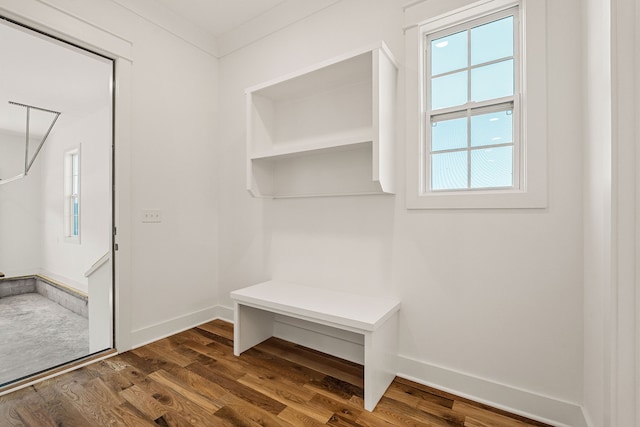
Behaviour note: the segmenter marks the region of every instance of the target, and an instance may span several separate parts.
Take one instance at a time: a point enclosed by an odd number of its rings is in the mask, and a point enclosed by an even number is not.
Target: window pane
[[[432,79],[431,86],[431,106],[432,110],[465,104],[467,101],[467,71],[464,71]]]
[[[76,154],[72,154],[72,170],[74,175],[77,174],[78,168],[78,155]]]
[[[467,121],[466,117],[449,120],[445,120],[432,122],[431,133],[431,151],[437,151],[463,148],[467,146]]]
[[[473,116],[471,118],[471,147],[481,146],[500,144],[513,143],[513,127],[511,110]]]
[[[431,41],[431,75],[436,75],[447,72],[456,70],[467,67],[468,63],[468,43],[467,31],[454,34]]]
[[[471,70],[471,100],[476,102],[514,95],[514,81],[513,60],[509,60],[477,68]]]
[[[471,188],[509,187],[513,186],[513,146],[507,146],[505,147],[498,147],[473,150],[471,153]]]
[[[72,223],[73,221],[72,228],[73,230],[72,235],[74,236],[78,236],[79,222],[79,201],[77,197],[73,197],[73,208]]]
[[[467,161],[467,151],[451,152],[431,155],[432,190],[460,189],[467,188],[467,178],[468,174]]]
[[[475,65],[507,57],[513,57],[513,17],[511,16],[471,29],[471,65]]]

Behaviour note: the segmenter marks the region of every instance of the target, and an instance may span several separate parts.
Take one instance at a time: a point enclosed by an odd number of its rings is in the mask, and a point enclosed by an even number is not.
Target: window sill
[[[65,243],[76,244],[78,244],[78,246],[81,242],[79,235],[78,237],[65,237],[64,240]]]
[[[491,191],[465,191],[428,193],[420,195],[407,195],[407,201],[406,205],[407,209],[542,209],[547,207],[547,201],[546,192],[528,192],[516,190],[497,191],[493,190]]]

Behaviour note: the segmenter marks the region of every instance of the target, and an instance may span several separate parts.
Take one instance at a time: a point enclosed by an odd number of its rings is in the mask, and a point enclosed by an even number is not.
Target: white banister
[[[107,252],[94,263],[90,268],[84,275],[87,279],[88,278],[92,275],[105,264],[110,260],[110,252]]]
[[[88,301],[89,325],[89,345],[91,353],[107,349],[112,347],[112,307],[111,303],[112,299],[113,281],[111,269],[111,253],[107,252],[95,262],[85,274],[88,279],[88,292],[89,296]]]

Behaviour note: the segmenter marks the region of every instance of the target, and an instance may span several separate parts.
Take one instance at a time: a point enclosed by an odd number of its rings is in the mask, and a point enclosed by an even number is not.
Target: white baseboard
[[[519,415],[560,427],[588,427],[581,406],[513,387],[434,365],[408,357],[399,355],[398,360],[399,371],[398,376],[462,397]]]
[[[231,323],[234,323],[234,309],[232,308],[221,306],[216,306],[216,308],[218,312],[218,317],[219,319],[227,321]]]
[[[171,319],[167,321],[156,324],[135,330],[131,331],[131,348],[136,348],[183,331],[194,327],[209,321],[220,318],[229,320],[225,318],[228,314],[226,308],[219,306],[213,306],[201,310]],[[233,310],[231,310],[231,319],[233,319]]]

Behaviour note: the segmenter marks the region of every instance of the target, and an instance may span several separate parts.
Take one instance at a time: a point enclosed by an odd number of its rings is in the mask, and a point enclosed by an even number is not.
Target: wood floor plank
[[[311,381],[303,386],[317,393],[328,395],[327,396],[345,400],[349,400],[354,396],[359,397],[364,399],[364,389],[353,385],[349,383],[330,376],[326,376],[320,381]]]
[[[45,427],[58,426],[47,410],[46,403],[33,387],[29,387],[25,390],[25,394],[22,399],[22,405],[14,408],[16,414],[25,426],[40,426]],[[0,421],[0,425],[5,425],[1,420]],[[10,425],[8,422],[6,425]]]
[[[93,425],[93,423],[89,421],[89,417],[85,416],[82,410],[78,410],[70,401],[61,396],[60,397],[47,401],[46,406],[46,410],[49,415],[55,422],[59,426],[76,426]]]
[[[259,423],[254,421],[247,417],[243,414],[236,411],[235,408],[228,406],[224,406],[213,415],[221,421],[226,426],[233,427],[237,426],[256,427],[260,427]]]
[[[175,392],[191,402],[195,403],[203,409],[211,413],[215,413],[221,406],[216,405],[213,400],[201,394],[201,390],[195,391],[189,387],[189,385],[182,382],[163,370],[159,370],[149,375],[149,378],[159,383]]]
[[[387,420],[381,417],[377,414],[371,412],[363,411],[358,417],[356,422],[358,426],[366,427],[395,426],[403,426],[407,425],[400,418],[396,419]]]
[[[453,405],[454,400],[446,397],[435,394],[421,388],[415,384],[407,384],[400,381],[400,379],[396,379],[389,387],[385,395],[393,399],[407,404],[416,407],[423,401],[430,402],[436,405],[451,409]]]
[[[176,379],[180,381],[190,389],[198,390],[198,392],[204,396],[213,400],[217,399],[221,396],[225,395],[228,391],[216,383],[208,379],[189,369],[178,367],[171,367],[166,370],[167,372]]]
[[[272,338],[246,351],[239,358],[233,355],[233,325],[216,320],[148,345],[117,355],[4,396],[0,396],[0,427],[104,426],[162,427],[207,426],[289,427],[326,425],[338,427],[430,426],[507,427],[546,426],[540,423],[400,378],[395,379],[373,412],[365,411],[363,407],[363,366],[277,339]]]
[[[219,375],[216,371],[197,362],[188,366],[188,369],[210,380],[226,390],[230,393],[251,405],[257,407],[275,415],[279,414],[287,406],[259,392],[236,381],[223,375]]]
[[[16,412],[24,424],[25,426],[44,427],[58,427],[57,423],[45,409],[35,409],[28,406],[24,406],[22,407],[17,407]]]
[[[195,425],[195,426],[211,424],[212,415],[211,411],[207,411],[197,404],[189,400],[172,389],[165,386],[149,378],[145,378],[135,384],[148,393],[166,410],[165,414],[154,421],[158,425],[180,426],[187,425]]]
[[[215,335],[221,336],[230,340],[233,340],[234,336],[233,325],[227,322],[219,320],[213,320],[215,321],[208,322],[198,326],[197,328],[211,333]]]
[[[453,409],[469,418],[473,418],[475,423],[486,423],[486,425],[498,427],[519,426],[532,426],[532,424],[508,417],[502,415],[494,412],[488,411],[473,405],[463,402],[456,401],[454,404]]]
[[[161,351],[164,349],[178,355],[178,357],[183,358],[189,361],[187,364],[191,363],[198,359],[200,354],[182,345],[182,340],[172,336],[166,338],[155,343],[155,349]]]
[[[101,361],[87,366],[86,369],[95,372],[102,380],[109,389],[116,394],[132,386],[133,382],[128,378],[120,373],[123,370],[127,368],[125,367],[115,371],[113,361],[109,363],[106,361]]]
[[[301,385],[311,381],[322,381],[326,376],[326,374],[299,364],[282,358],[262,350],[257,346],[246,351],[241,355],[241,359],[249,364],[250,367],[260,367],[266,370],[275,372],[287,378],[292,381]]]
[[[216,416],[234,423],[234,425],[254,425],[268,427],[290,426],[289,422],[284,422],[278,418],[278,414],[274,414],[255,406],[249,404],[231,393],[229,393],[217,401],[223,407],[215,413]]]
[[[161,343],[157,342],[149,344],[142,349],[136,349],[138,354],[143,351],[147,358],[161,360],[172,363],[178,366],[184,367],[195,361],[195,357],[188,357],[175,351],[167,340],[161,340]]]
[[[314,418],[291,407],[286,407],[277,417],[287,422],[294,426],[316,427],[323,426],[333,417],[333,415],[325,422],[318,421]]]
[[[113,410],[114,406],[109,397],[96,392],[93,387],[77,383],[73,383],[62,391],[63,397],[67,399],[76,410],[79,413],[90,422],[91,425],[124,425],[124,420]]]
[[[396,401],[387,397],[383,396],[374,411],[375,415],[390,422],[396,422],[400,421],[403,425],[441,427],[460,426],[461,424],[440,418],[439,416],[421,411],[404,403]]]
[[[10,427],[23,425],[25,424],[16,410],[17,406],[13,403],[17,401],[22,402],[27,405],[37,394],[33,387],[28,387],[0,397],[0,425]]]
[[[228,348],[222,348],[216,346],[216,342],[213,341],[206,345],[200,343],[196,341],[190,340],[186,340],[182,345],[196,352],[208,357],[218,360],[222,358],[228,357],[232,354],[232,350]]]
[[[217,375],[221,375],[235,380],[245,375],[245,371],[242,366],[237,363],[231,363],[228,361],[223,359],[219,360],[203,355],[201,355],[195,363],[203,366],[211,370],[215,371]]]
[[[343,419],[350,420],[355,422],[364,410],[361,406],[354,404],[348,400],[336,399],[317,393],[307,404],[312,408],[318,408],[329,411]]]
[[[177,342],[182,343],[188,340],[195,341],[201,344],[206,345],[214,341],[213,339],[207,337],[193,329],[190,329],[179,333],[173,336]]]
[[[128,403],[125,403],[114,409],[117,413],[122,419],[127,427],[159,427],[153,421],[145,417],[146,416]]]
[[[299,346],[292,345],[276,338],[270,338],[270,339],[258,345],[260,349],[278,356],[283,359],[290,361],[345,381],[359,387],[363,387],[364,368],[360,365],[355,365],[345,360],[334,358],[328,358],[326,354],[321,356],[316,352],[312,351]]]
[[[131,405],[136,408],[139,412],[143,413],[149,419],[154,420],[164,415],[168,411],[161,404],[148,393],[137,385],[135,385],[125,390],[121,391],[120,395]]]
[[[305,404],[316,395],[312,392],[301,389],[297,389],[289,384],[283,383],[281,380],[274,377],[269,378],[265,377],[259,378],[248,374],[237,381],[254,389],[290,407],[325,424],[334,413],[328,411],[311,409]]]

